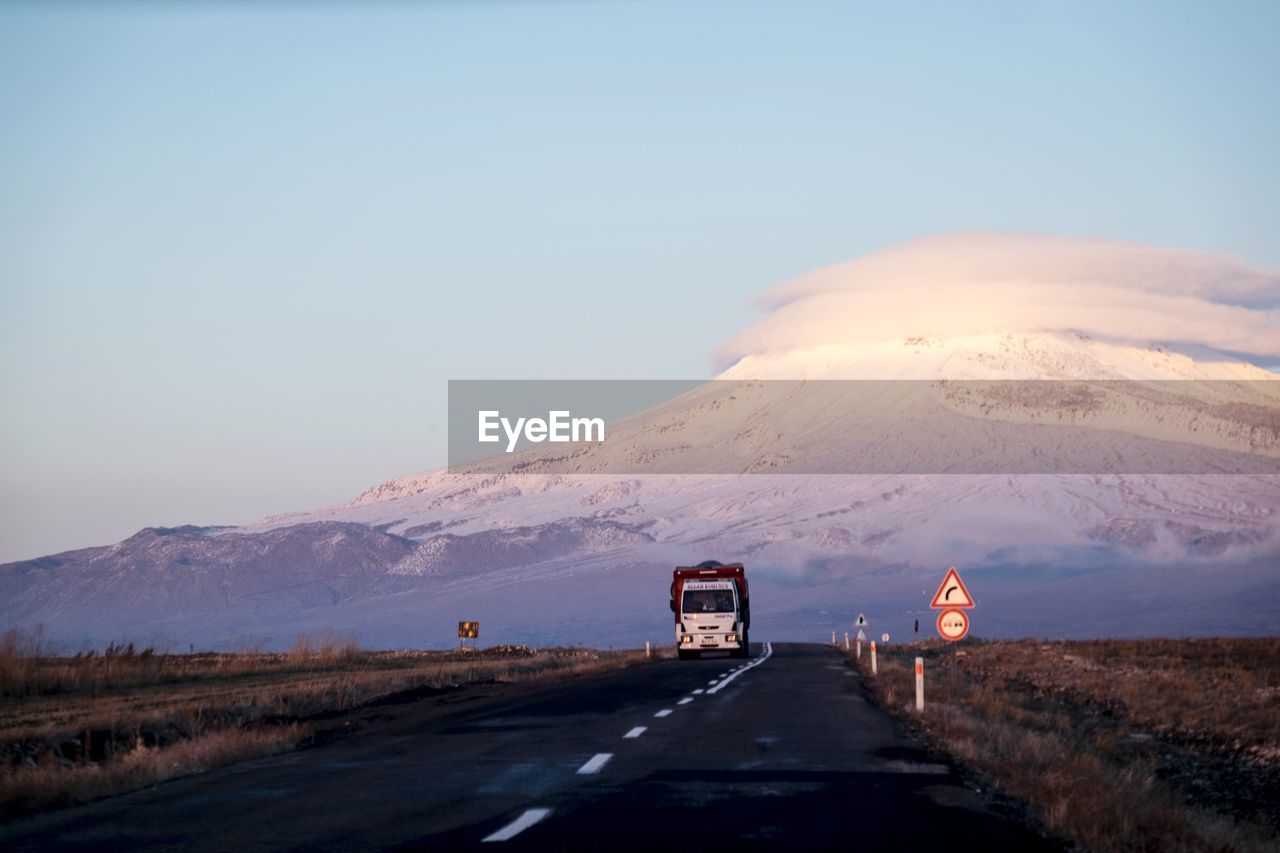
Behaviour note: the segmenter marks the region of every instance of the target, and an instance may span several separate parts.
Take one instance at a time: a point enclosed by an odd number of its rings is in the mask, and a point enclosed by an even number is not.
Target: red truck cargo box
[[[677,567],[674,571],[670,594],[670,605],[675,621],[679,621],[679,610],[677,606],[685,581],[695,580],[730,579],[736,584],[741,607],[744,627],[750,627],[749,592],[743,563],[721,564],[713,561],[709,561],[694,567]]]

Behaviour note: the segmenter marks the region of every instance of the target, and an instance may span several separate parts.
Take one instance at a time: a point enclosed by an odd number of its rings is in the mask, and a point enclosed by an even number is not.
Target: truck
[[[748,654],[750,621],[749,592],[743,563],[724,564],[714,561],[706,561],[696,566],[675,568],[670,593],[670,607],[674,615],[678,657],[682,660],[697,659],[706,651],[728,651],[731,657],[744,658]]]

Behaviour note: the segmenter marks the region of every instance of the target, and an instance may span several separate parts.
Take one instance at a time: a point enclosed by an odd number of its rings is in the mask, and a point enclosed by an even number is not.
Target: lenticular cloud
[[[889,340],[912,336],[947,337],[1008,331],[1077,331],[1119,342],[1145,343],[1155,341],[1198,344],[1224,351],[1260,357],[1280,357],[1280,273],[1251,267],[1220,253],[1164,248],[1101,239],[990,232],[946,234],[908,242],[811,273],[774,288],[760,300],[769,314],[725,343],[715,355],[727,363],[746,356],[828,344]]]

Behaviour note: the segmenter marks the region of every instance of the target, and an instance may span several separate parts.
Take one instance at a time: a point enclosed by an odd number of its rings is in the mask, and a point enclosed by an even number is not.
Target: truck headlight
[[[694,638],[690,635],[686,634],[687,635],[682,635],[681,640],[681,644],[691,644]]]

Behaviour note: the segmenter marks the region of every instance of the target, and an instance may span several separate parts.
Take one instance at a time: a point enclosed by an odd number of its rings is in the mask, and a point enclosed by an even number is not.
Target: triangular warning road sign
[[[968,608],[976,607],[973,600],[954,566],[949,569],[930,606],[935,609]]]

